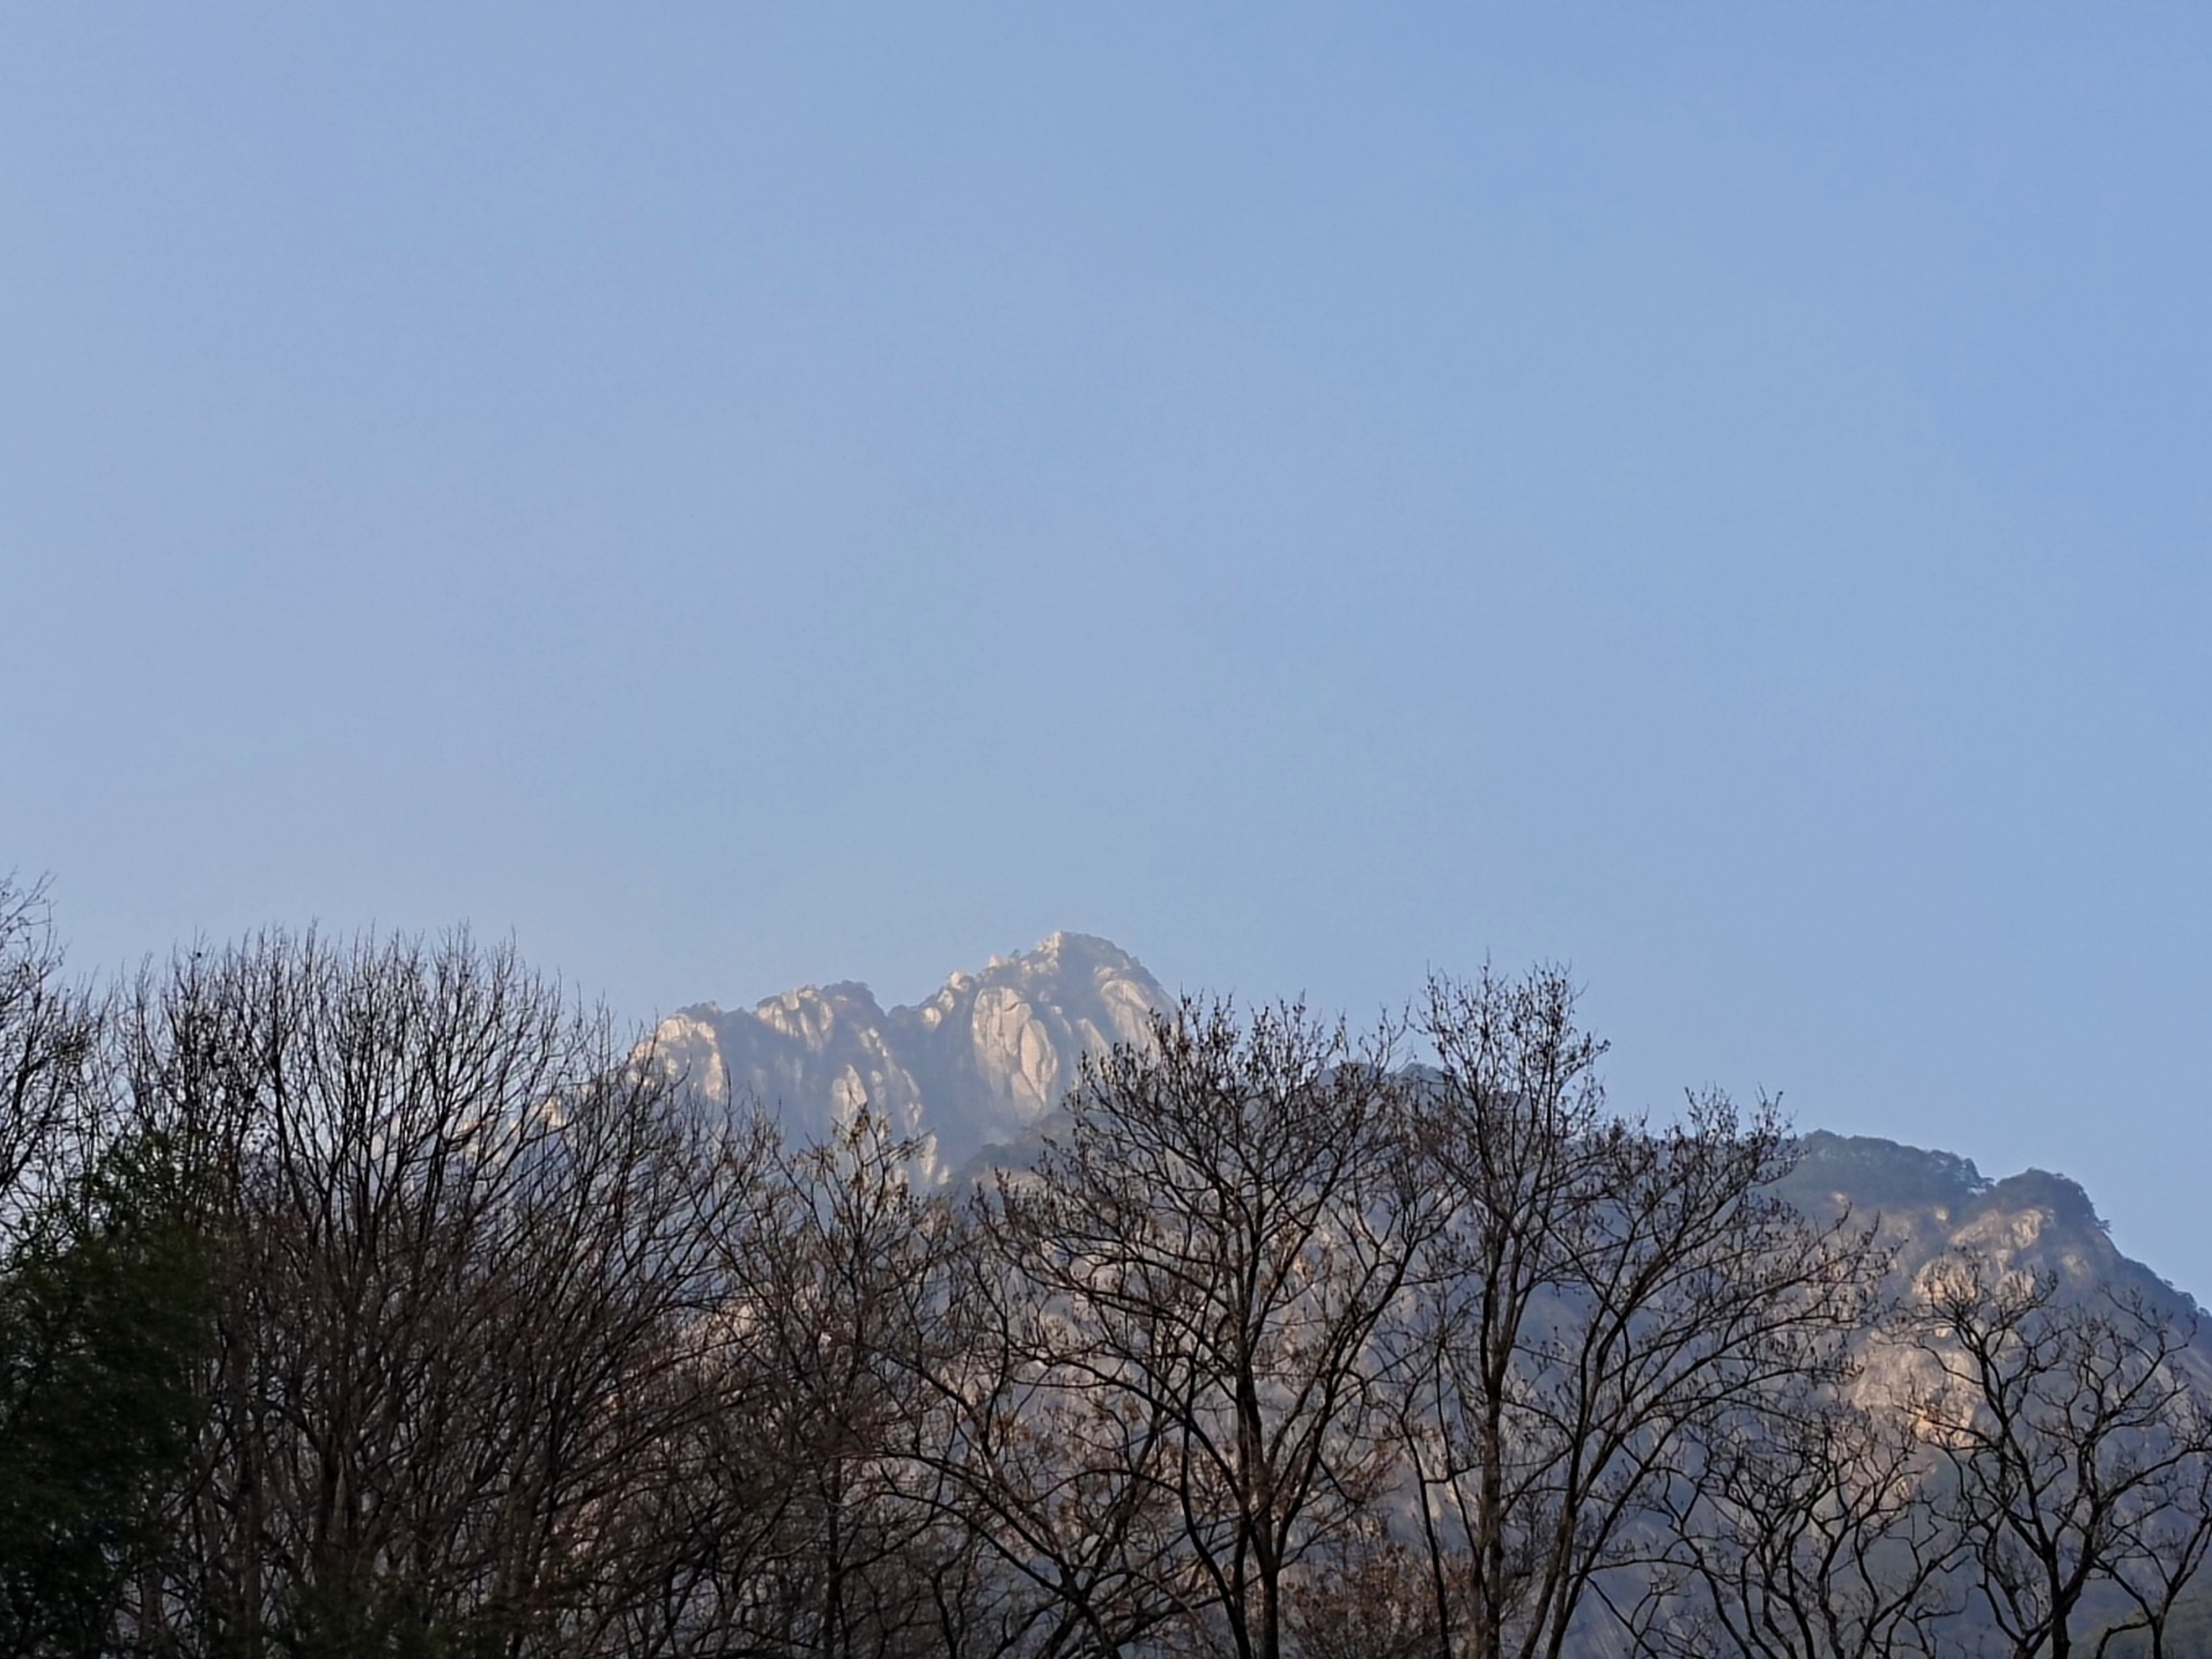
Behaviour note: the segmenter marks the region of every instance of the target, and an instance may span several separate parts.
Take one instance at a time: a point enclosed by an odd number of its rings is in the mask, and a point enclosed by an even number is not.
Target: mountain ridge
[[[820,1135],[866,1103],[888,1118],[900,1134],[931,1143],[931,1162],[962,1161],[988,1142],[1012,1139],[1047,1113],[1075,1080],[1084,1055],[1145,1037],[1151,1012],[1167,1005],[1167,993],[1136,958],[1103,938],[1065,931],[1050,934],[1030,951],[994,957],[979,972],[956,971],[921,1002],[884,1009],[866,985],[851,980],[796,988],[735,1011],[706,1001],[678,1011],[659,1023],[652,1041],[665,1063],[681,1069],[711,1092],[750,1098],[796,1133]]]
[[[973,971],[956,970],[921,1001],[885,1009],[866,985],[851,979],[792,988],[738,1010],[707,1000],[680,1009],[660,1022],[651,1040],[663,1062],[727,1099],[757,1103],[795,1136],[822,1136],[865,1102],[925,1148],[924,1165],[937,1177],[1031,1156],[1086,1055],[1146,1036],[1150,1015],[1171,1001],[1158,979],[1132,954],[1102,937],[1064,930]],[[1776,1190],[1802,1211],[1824,1218],[1844,1210],[1877,1224],[1906,1285],[1945,1255],[1973,1249],[2002,1267],[2056,1273],[2069,1288],[2134,1291],[2176,1316],[2196,1316],[2195,1298],[2118,1249],[2087,1191],[2069,1177],[2034,1168],[1993,1179],[1962,1154],[1814,1128],[1800,1135],[1800,1162]]]

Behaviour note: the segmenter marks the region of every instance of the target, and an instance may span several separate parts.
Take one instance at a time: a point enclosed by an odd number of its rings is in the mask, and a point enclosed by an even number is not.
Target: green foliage
[[[84,1656],[105,1650],[118,1602],[160,1534],[163,1504],[189,1453],[196,1414],[193,1370],[210,1346],[212,1255],[190,1171],[171,1146],[146,1140],[116,1152],[44,1208],[12,1259],[0,1267],[0,1654]]]

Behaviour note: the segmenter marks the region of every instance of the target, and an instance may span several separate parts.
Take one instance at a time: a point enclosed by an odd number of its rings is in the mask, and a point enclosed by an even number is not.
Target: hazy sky
[[[1437,969],[1563,959],[1585,981],[1620,1102],[1663,1105],[1686,1083],[1782,1090],[1800,1124],[1885,1134],[2082,1178],[2132,1252],[2209,1294],[2212,761],[2212,8],[2061,5],[494,7],[15,6],[0,14],[0,869],[52,873],[59,926],[88,969],[273,921],[425,927],[465,919],[633,1014],[850,975],[895,1001],[1061,926],[1112,936],[1168,980],[1372,1012]]]

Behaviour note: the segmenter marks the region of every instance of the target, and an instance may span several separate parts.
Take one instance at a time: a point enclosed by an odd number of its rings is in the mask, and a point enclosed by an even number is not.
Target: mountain
[[[820,1135],[865,1102],[884,1112],[902,1133],[934,1143],[921,1162],[935,1173],[1025,1166],[1066,1118],[1058,1107],[1086,1054],[1146,1036],[1148,1015],[1170,1000],[1137,959],[1101,938],[1056,933],[1028,951],[994,959],[978,973],[953,973],[935,994],[915,1006],[884,1009],[866,986],[849,981],[801,988],[735,1012],[704,1002],[672,1014],[655,1032],[659,1054],[712,1091],[769,1109],[794,1135]],[[2192,1299],[2117,1249],[2086,1191],[2069,1177],[2035,1169],[1991,1180],[1964,1156],[1814,1129],[1802,1135],[1798,1164],[1776,1191],[1815,1219],[1844,1213],[1872,1224],[1894,1252],[1896,1289],[1908,1302],[1946,1257],[1971,1249],[2003,1267],[2056,1273],[2068,1298],[2136,1295],[2186,1326],[2197,1317]],[[1854,1346],[1861,1366],[1853,1389],[1865,1398],[1903,1401],[1929,1392],[1942,1378],[1936,1359],[1914,1346],[1868,1334]],[[2185,1603],[2166,1653],[2212,1659],[2212,1594]],[[2086,1629],[2123,1612],[2115,1595],[2100,1591],[2082,1610]],[[2193,1355],[2199,1380],[2212,1387],[2212,1340]],[[1610,1645],[1593,1637],[1573,1650],[1590,1659],[1610,1654]],[[2142,1650],[2114,1644],[2115,1659]]]
[[[904,1135],[933,1137],[938,1163],[957,1164],[987,1142],[1013,1139],[1056,1103],[1077,1078],[1083,1055],[1146,1036],[1149,1014],[1169,1000],[1159,983],[1135,958],[1102,938],[1055,932],[1031,951],[994,959],[979,973],[954,972],[934,994],[915,1006],[883,1009],[867,986],[850,981],[800,988],[737,1011],[708,1001],[683,1009],[660,1022],[653,1038],[660,1056],[712,1091],[760,1103],[794,1133],[819,1135],[864,1102],[886,1115]]]
[[[2136,1296],[2184,1328],[2196,1324],[2199,1312],[2192,1298],[2118,1249],[2084,1188],[2066,1176],[2033,1169],[1996,1181],[1983,1176],[1970,1159],[1878,1139],[1814,1131],[1801,1137],[1799,1164],[1776,1190],[1801,1211],[1822,1220],[1845,1211],[1861,1221],[1877,1223],[1879,1239],[1894,1251],[1893,1289],[1917,1301],[1942,1262],[1970,1251],[2002,1269],[2052,1274],[2067,1301]],[[1863,1400],[1902,1400],[1942,1389],[1942,1365],[1932,1354],[1905,1344],[1868,1340],[1856,1345],[1860,1370],[1852,1392]],[[2191,1365],[2199,1382],[2212,1388],[2212,1329],[2198,1334]]]
[[[991,1162],[1022,1162],[1089,1053],[1146,1036],[1147,1015],[1170,1001],[1159,982],[1135,957],[1103,938],[1056,932],[1028,951],[994,959],[978,973],[954,972],[934,994],[916,1005],[884,1009],[867,986],[850,981],[797,988],[740,1010],[701,1002],[667,1017],[654,1033],[659,1055],[711,1091],[766,1107],[796,1134],[821,1134],[865,1099],[908,1135],[933,1137],[939,1168],[955,1168],[988,1146]],[[1801,1163],[1778,1190],[1802,1210],[1823,1218],[1843,1209],[1879,1223],[1908,1284],[1947,1253],[1972,1247],[2005,1264],[2056,1272],[2071,1290],[2138,1291],[2154,1304],[2185,1316],[2195,1304],[2147,1267],[2118,1252],[2084,1189],[2065,1176],[2034,1170],[1991,1181],[1966,1158],[1882,1139],[1814,1130],[1802,1136]]]
[[[2002,1267],[2054,1275],[2063,1298],[2079,1301],[2136,1297],[2197,1337],[2179,1362],[2201,1388],[2212,1389],[2212,1329],[2197,1326],[2202,1311],[2192,1298],[2117,1249],[2084,1188],[2064,1176],[2033,1169],[1998,1180],[1984,1178],[1969,1159],[1869,1137],[1852,1137],[1817,1131],[1802,1136],[1800,1163],[1777,1190],[1801,1210],[1822,1219],[1843,1211],[1877,1224],[1880,1238],[1895,1250],[1895,1287],[1911,1301],[1948,1255],[1972,1250]],[[1861,1369],[1851,1389],[1861,1400],[1900,1401],[1941,1388],[1941,1369],[1930,1355],[1903,1344],[1863,1339],[1854,1348]],[[2129,1617],[2130,1608],[2109,1585],[2094,1587],[2080,1616],[2075,1650],[2121,1659],[2148,1659],[2149,1642],[2139,1631],[2101,1644],[2092,1632]],[[2177,1606],[2163,1645],[2166,1659],[2212,1659],[2212,1587],[2200,1578]]]
[[[1973,1250],[2000,1265],[2055,1273],[2068,1290],[2135,1292],[2168,1311],[2185,1312],[2194,1305],[2184,1293],[2118,1250],[2085,1189],[2067,1176],[2033,1169],[1996,1181],[1983,1176],[1971,1160],[1951,1153],[1928,1151],[1881,1139],[1813,1131],[1801,1136],[1799,1164],[1776,1189],[1802,1212],[1822,1218],[1846,1208],[1861,1219],[1879,1220],[1881,1239],[1896,1249],[1899,1273],[1913,1281],[1941,1256]]]

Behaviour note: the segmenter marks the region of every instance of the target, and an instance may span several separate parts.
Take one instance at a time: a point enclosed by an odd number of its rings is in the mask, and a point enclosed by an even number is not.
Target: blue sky
[[[2189,6],[488,6],[14,8],[0,20],[0,864],[53,877],[61,928],[88,969],[273,921],[423,928],[465,919],[633,1014],[852,975],[894,1000],[1061,926],[1111,935],[1173,981],[1372,1012],[1436,969],[1563,959],[1584,980],[1621,1103],[1665,1106],[1686,1084],[1781,1091],[1800,1124],[1888,1135],[2083,1179],[2131,1251],[2212,1295],[2208,957],[2212,586],[2212,11]]]

